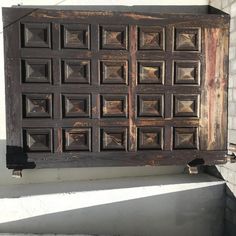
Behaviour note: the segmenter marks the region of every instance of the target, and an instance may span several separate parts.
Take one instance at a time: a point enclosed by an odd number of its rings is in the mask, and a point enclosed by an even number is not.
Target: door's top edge
[[[90,11],[102,11],[125,12],[135,12],[142,13],[177,14],[182,14],[205,15],[211,14],[216,15],[228,15],[228,14],[220,10],[208,5],[190,5],[192,6],[186,5],[165,5],[167,6],[161,5],[135,5],[131,6],[121,5],[80,5],[81,6],[75,5],[52,6],[48,5],[49,6],[41,5],[19,5],[21,6],[16,5],[18,6],[13,6],[7,9],[31,9],[54,10],[67,10]]]

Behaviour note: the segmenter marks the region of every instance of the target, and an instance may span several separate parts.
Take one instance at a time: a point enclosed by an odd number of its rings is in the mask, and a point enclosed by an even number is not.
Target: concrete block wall
[[[236,143],[236,0],[211,0],[210,5],[214,7],[222,10],[227,13],[229,13],[231,17],[230,26],[230,37],[229,60],[229,86],[228,91],[229,95],[228,100],[229,104],[228,109],[229,113],[228,120],[228,143]],[[227,194],[226,198],[225,221],[225,235],[227,236],[236,235],[236,163],[232,164],[230,163],[226,163],[228,164],[216,166],[217,170],[226,181],[226,194]]]

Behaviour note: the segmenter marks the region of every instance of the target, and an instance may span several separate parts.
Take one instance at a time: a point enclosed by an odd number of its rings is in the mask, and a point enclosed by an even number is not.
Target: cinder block
[[[236,88],[236,75],[234,74],[232,74],[234,73],[230,71],[230,73],[229,71],[231,78],[232,76],[233,84],[233,88]]]
[[[230,6],[225,6],[227,7],[222,8],[222,12],[223,11],[226,13],[230,14],[230,9],[231,11]],[[223,0],[222,4],[224,2]]]
[[[230,24],[230,32],[232,32],[236,30],[236,19],[234,16],[232,19],[231,17]]]
[[[224,10],[224,8],[229,7],[229,0],[222,0],[222,5],[221,6]]]
[[[233,2],[231,6],[231,10],[230,11],[231,17],[232,17],[236,16],[236,2]]]
[[[235,45],[236,33],[234,30],[230,35],[230,47],[236,46]]]
[[[229,82],[228,86],[229,88],[233,88],[234,82],[234,75],[233,77],[230,73],[229,76]]]
[[[233,90],[234,89],[230,88],[228,90],[228,101],[231,102],[233,101]]]
[[[214,0],[210,2],[210,5],[216,8],[221,9],[222,7],[221,0]]]
[[[234,117],[236,114],[236,103],[232,102],[229,102],[228,108],[229,116],[230,116]]]
[[[235,75],[236,71],[236,59],[231,59],[229,62],[229,67],[230,73],[231,75]],[[230,37],[230,47],[235,46],[236,38],[236,32],[233,32],[232,35],[232,37]]]
[[[228,131],[228,142],[236,143],[236,130],[230,129]]]
[[[232,93],[233,101],[236,102],[236,88],[233,88]]]
[[[231,60],[235,58],[236,58],[236,47],[234,46],[235,47],[230,47],[229,52],[229,60]]]
[[[228,128],[231,129],[232,129],[232,123],[233,117],[228,116]]]
[[[236,130],[236,117],[234,117],[236,116],[232,117],[232,123],[230,128],[233,128],[231,129]]]

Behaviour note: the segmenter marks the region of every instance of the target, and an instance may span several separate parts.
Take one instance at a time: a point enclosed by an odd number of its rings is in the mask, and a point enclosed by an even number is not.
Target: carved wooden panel
[[[146,95],[141,94],[137,96],[138,102],[138,109],[137,109],[139,118],[140,117],[163,117],[163,106],[164,102],[163,99],[163,95],[150,94],[146,94]]]
[[[52,150],[52,131],[49,129],[25,129],[27,130],[23,130],[23,138],[25,150],[29,152],[51,152]]]
[[[138,28],[139,38],[138,37],[139,43],[139,49],[142,50],[164,50],[164,48],[165,36],[164,38],[165,33],[164,28],[157,26],[142,26]]]
[[[172,164],[185,165],[196,158],[203,159],[206,164],[215,164],[224,162],[227,150],[227,76],[228,34],[228,16],[224,14],[214,14],[214,8],[209,15],[205,12],[190,14],[190,9],[180,14],[185,7],[177,9],[171,8],[168,13],[158,13],[162,8],[151,8],[150,12],[142,12],[146,8],[128,8],[121,11],[81,11],[81,7],[74,6],[80,10],[66,8],[65,10],[33,9],[20,7],[3,9],[5,50],[7,129],[7,167],[16,169],[68,167],[166,165]]]
[[[160,61],[142,61],[138,62],[138,83],[141,84],[163,84],[164,78],[164,62]]]
[[[197,149],[198,147],[198,143],[197,128],[174,128],[174,149]]]
[[[127,49],[128,43],[127,37],[128,31],[127,26],[123,25],[104,25],[100,27],[101,41],[101,49]]]
[[[89,128],[68,128],[63,130],[63,146],[65,151],[91,151],[91,129]]]
[[[22,82],[29,83],[51,83],[51,60],[49,59],[25,59],[23,60],[22,61]]]
[[[104,152],[106,150],[123,151],[121,150],[126,151],[127,149],[127,128],[102,128],[101,131],[101,148]]]
[[[89,84],[90,82],[90,61],[76,60],[63,60],[62,63],[62,68],[63,82],[66,83],[74,83]]]
[[[159,150],[163,148],[163,128],[149,127],[143,127],[138,129],[138,149],[141,150]]]
[[[200,29],[198,28],[176,28],[175,31],[175,50],[180,51],[199,51],[200,49],[201,42],[200,39]]]
[[[177,84],[199,84],[200,70],[200,63],[197,61],[193,61],[187,60],[189,61],[175,61],[174,64],[174,83]]]
[[[61,25],[62,37],[62,48],[66,48],[64,49],[70,48],[85,49],[89,49],[90,45],[89,43],[90,41],[90,36],[89,25],[83,24],[63,24]]]
[[[80,95],[74,94],[64,94],[62,98],[63,102],[63,116],[66,117],[90,117],[90,109],[91,111],[90,104],[90,95],[88,94],[78,94]]]
[[[49,118],[52,117],[52,95],[50,94],[27,94],[23,95],[23,103],[24,113],[24,117],[28,118],[32,117],[31,118],[35,117],[36,118],[41,118],[45,117]]]
[[[50,23],[25,23],[21,25],[21,32],[23,40],[22,41],[22,45],[23,47],[36,48],[50,48],[51,46],[51,36]]]
[[[102,95],[101,98],[102,103],[101,106],[102,117],[122,117],[127,118],[128,114],[127,113],[127,96],[125,95]]]
[[[100,66],[101,72],[101,83],[104,84],[128,84],[128,72],[127,74],[128,69],[128,65],[127,61],[101,61],[101,68]]]
[[[174,95],[174,116],[179,117],[183,117],[187,116],[192,117],[198,117],[199,111],[198,106],[199,108],[199,100],[198,95]]]

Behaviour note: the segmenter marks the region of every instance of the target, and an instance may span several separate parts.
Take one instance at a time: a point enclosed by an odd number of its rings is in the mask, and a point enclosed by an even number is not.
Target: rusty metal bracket
[[[204,160],[201,158],[196,158],[194,159],[187,164],[188,172],[188,173],[192,175],[193,174],[198,174],[199,172],[199,167],[202,165],[204,165]]]
[[[236,163],[236,156],[233,152],[232,154],[227,154],[226,157],[227,162],[232,163]]]
[[[226,155],[226,158],[227,162],[232,163],[236,163],[236,144],[232,143],[229,143],[229,146],[228,150],[230,153]]]
[[[15,178],[22,178],[22,170],[14,169],[12,173],[12,177]]]
[[[190,175],[197,174],[199,173],[198,168],[198,166],[193,166],[187,165],[188,168],[188,172]]]

